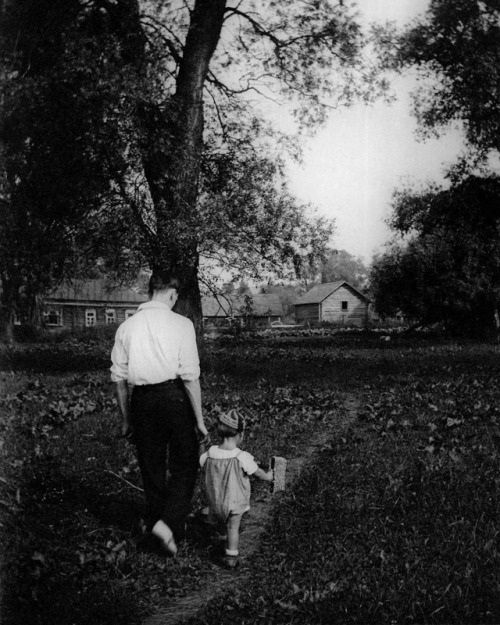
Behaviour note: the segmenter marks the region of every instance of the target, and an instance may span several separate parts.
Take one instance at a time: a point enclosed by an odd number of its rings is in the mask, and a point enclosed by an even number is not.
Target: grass
[[[324,623],[500,623],[500,541],[498,523],[500,508],[500,405],[497,384],[500,367],[497,348],[487,344],[398,340],[388,344],[370,336],[364,340],[325,336],[282,339],[248,337],[208,345],[205,356],[203,386],[205,409],[210,422],[219,409],[236,404],[250,416],[246,446],[263,464],[273,452],[292,458],[313,433],[330,427],[343,417],[343,395],[346,391],[358,400],[358,415],[348,430],[333,434],[311,460],[293,489],[276,499],[273,521],[265,531],[260,550],[226,592],[210,601],[191,623],[319,624]],[[117,410],[106,370],[110,345],[101,340],[58,345],[21,347],[3,353],[0,504],[4,551],[2,616],[4,624],[136,625],[162,606],[195,592],[207,575],[214,573],[210,543],[195,533],[177,560],[166,560],[138,548],[137,525],[141,506],[140,478],[133,450],[117,437]]]

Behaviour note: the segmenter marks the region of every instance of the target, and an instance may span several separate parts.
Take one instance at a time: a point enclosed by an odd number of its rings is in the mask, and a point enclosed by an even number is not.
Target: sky
[[[359,104],[332,112],[326,125],[315,137],[303,142],[304,162],[302,166],[290,165],[289,172],[292,192],[300,199],[318,207],[318,214],[336,219],[336,231],[332,244],[338,249],[344,249],[370,263],[374,253],[381,251],[391,234],[384,221],[390,213],[391,198],[394,188],[402,187],[405,182],[419,184],[427,181],[442,182],[446,164],[453,163],[462,150],[463,144],[459,129],[451,128],[440,138],[418,143],[415,136],[416,123],[411,114],[410,91],[414,86],[410,78],[397,78],[392,85],[398,100],[391,104],[380,102],[370,106]],[[429,0],[357,0],[357,5],[365,23],[376,21],[395,21],[402,26],[425,10]]]

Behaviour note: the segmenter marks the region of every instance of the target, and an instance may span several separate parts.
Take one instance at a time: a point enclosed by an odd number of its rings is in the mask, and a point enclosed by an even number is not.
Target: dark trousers
[[[158,385],[136,386],[133,391],[131,401],[131,410],[132,424],[142,478],[147,509],[146,521],[150,528],[157,520],[162,519],[172,530],[177,541],[184,538],[186,518],[189,512],[198,470],[198,443],[195,427],[195,420],[189,400],[184,390],[183,383],[181,381]]]

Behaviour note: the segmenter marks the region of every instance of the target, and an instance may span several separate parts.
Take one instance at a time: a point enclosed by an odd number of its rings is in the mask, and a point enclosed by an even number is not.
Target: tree
[[[1,131],[2,153],[1,173],[3,181],[0,203],[2,231],[0,239],[0,276],[2,283],[2,300],[11,322],[13,313],[18,312],[25,321],[37,321],[39,296],[66,278],[83,274],[106,245],[109,256],[116,251],[112,246],[125,231],[124,222],[115,216],[121,202],[119,195],[113,188],[113,176],[124,164],[119,148],[120,132],[116,125],[105,123],[110,112],[119,102],[116,83],[125,81],[115,75],[123,64],[111,42],[103,43],[104,39],[89,21],[79,20],[80,6],[78,2],[33,3],[22,0],[15,4],[7,3],[7,9],[16,10],[14,24],[7,19],[2,21],[2,122]],[[116,254],[122,262],[125,256]]]
[[[500,59],[500,6],[496,0],[431,0],[426,14],[398,34],[395,29],[378,29],[378,35],[390,66],[399,69],[411,68],[416,71],[420,86],[414,94],[414,112],[419,123],[421,136],[437,135],[451,123],[461,123],[470,149],[448,173],[452,186],[447,190],[434,188],[422,193],[403,192],[396,194],[392,227],[396,232],[413,235],[405,248],[392,248],[373,265],[372,282],[380,311],[399,308],[420,322],[445,321],[450,325],[491,326],[498,306],[499,273],[498,234],[498,178],[492,177],[483,179],[470,175],[479,164],[486,173],[489,156],[498,155],[500,147],[499,63]]]
[[[315,217],[311,207],[298,203],[288,190],[282,161],[277,156],[273,159],[258,154],[255,144],[245,138],[244,142],[240,140],[236,151],[226,154],[205,154],[202,164],[202,175],[196,221],[203,224],[203,228],[198,249],[203,259],[209,262],[209,270],[217,266],[232,274],[233,280],[250,278],[257,281],[267,274],[278,274],[285,277],[300,270],[304,261],[319,256],[329,243],[333,230],[333,222],[327,219]],[[210,277],[201,271],[200,280],[206,283]]]
[[[94,191],[100,208],[88,212],[99,225],[103,222],[111,228],[103,242],[102,230],[95,228],[98,242],[106,247],[113,239],[118,257],[143,257],[152,269],[159,266],[180,271],[187,286],[180,299],[180,310],[193,318],[199,329],[201,321],[199,281],[200,248],[214,235],[211,220],[217,216],[219,224],[236,210],[225,202],[225,194],[238,178],[230,168],[243,146],[245,158],[236,163],[240,181],[257,170],[269,172],[273,159],[260,158],[268,129],[256,119],[250,95],[279,93],[295,103],[298,122],[306,127],[323,121],[330,107],[349,103],[354,97],[374,95],[375,73],[362,75],[361,33],[342,1],[338,5],[322,0],[311,2],[241,2],[234,6],[225,0],[166,1],[160,4],[130,0],[51,1],[17,0],[6,29],[20,54],[12,55],[14,95],[10,103],[35,92],[47,81],[54,66],[61,69],[64,96],[82,95],[92,108],[73,118],[82,121],[87,113],[96,125],[90,132],[77,135],[86,164],[105,163],[105,171],[96,177],[104,184]],[[301,258],[312,254],[303,238],[313,234],[283,186],[274,179],[274,203],[270,202],[272,182],[267,184],[269,214],[263,236],[278,226],[294,222],[277,246],[278,258],[299,265]],[[249,232],[260,234],[261,220],[250,220],[239,204],[238,211]],[[222,185],[214,190],[209,175],[213,166],[222,176]],[[82,196],[70,212],[74,226],[82,206],[89,206]],[[33,137],[25,130],[17,147],[20,161],[24,159],[24,144]],[[318,221],[313,227],[323,242],[330,227]],[[52,149],[48,134],[41,137],[37,150]],[[29,180],[31,167],[16,183],[21,189]],[[60,113],[73,113],[72,103],[65,100]],[[43,92],[42,107],[50,100],[50,93]],[[258,250],[262,241],[251,241]],[[253,155],[247,141],[252,137]],[[53,115],[58,107],[50,106]]]
[[[471,177],[460,184],[445,190],[431,189],[421,193],[403,191],[396,194],[391,226],[394,231],[411,238],[405,246],[395,245],[374,261],[370,279],[376,309],[382,314],[391,315],[400,310],[417,323],[427,324],[440,321],[461,332],[489,331],[496,326],[500,303],[500,179],[496,177],[486,178]]]
[[[325,283],[343,280],[358,288],[363,287],[367,279],[368,271],[361,258],[355,257],[345,250],[331,250],[326,259],[321,266],[321,282]]]
[[[412,324],[424,326],[440,322],[449,324],[458,317],[458,312],[467,296],[467,290],[460,287],[460,281],[455,270],[455,264],[451,251],[442,239],[429,235],[412,239],[405,245],[393,245],[383,254],[375,258],[370,276],[371,291],[377,313],[385,317],[392,317],[402,313]],[[467,323],[471,322],[470,315],[467,315]]]
[[[262,294],[274,294],[278,296],[283,308],[286,317],[288,316],[293,317],[295,311],[294,304],[303,292],[303,289],[295,283],[287,283],[283,284],[271,284],[261,285],[260,290]]]
[[[492,152],[498,154],[500,147],[500,6],[497,0],[431,0],[429,7],[423,18],[410,26],[403,32],[390,34],[386,31],[380,37],[385,44],[386,54],[392,59],[393,67],[402,68],[412,67],[417,70],[421,85],[414,95],[414,111],[419,122],[421,133],[424,137],[439,131],[456,120],[463,124],[467,141],[476,154],[476,159],[483,160]]]

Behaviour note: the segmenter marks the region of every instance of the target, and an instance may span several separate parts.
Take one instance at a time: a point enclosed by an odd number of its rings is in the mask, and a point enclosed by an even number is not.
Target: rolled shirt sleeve
[[[116,332],[114,345],[111,354],[112,365],[110,369],[111,373],[111,382],[117,382],[128,379],[128,356],[123,341],[123,335],[122,326],[120,326]]]
[[[187,381],[192,380],[197,380],[200,376],[200,365],[194,326],[190,320],[187,321],[185,332],[184,341],[181,341],[179,353],[179,365],[178,376],[182,379]]]

